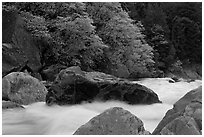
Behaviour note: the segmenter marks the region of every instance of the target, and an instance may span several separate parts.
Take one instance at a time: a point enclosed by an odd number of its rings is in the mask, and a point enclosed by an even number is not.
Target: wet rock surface
[[[35,102],[44,101],[46,96],[47,90],[43,84],[37,79],[33,77],[28,74],[21,72],[12,72],[4,77],[2,80],[2,99],[5,100],[14,102],[21,105],[27,105]]]
[[[8,101],[2,101],[2,109],[6,109],[19,108],[24,108],[24,107],[14,102]]]
[[[99,115],[93,118],[88,122],[80,127],[74,134],[75,135],[147,135],[151,133],[147,131],[146,131],[143,126],[143,122],[138,118],[132,114],[128,111],[118,107],[116,107],[108,109]]]
[[[89,101],[98,100],[102,101],[113,100],[118,100],[126,102],[130,104],[148,104],[157,103],[161,102],[158,97],[156,93],[155,93],[150,89],[146,87],[132,82],[127,80],[114,77],[114,76],[99,72],[85,72],[80,69],[80,67],[74,66],[69,68],[68,68],[61,71],[57,77],[54,82],[48,90],[48,93],[46,97],[46,103],[49,105],[56,104],[60,105],[73,104],[77,104],[82,102],[83,101]]]
[[[156,128],[153,133],[153,134],[158,135],[158,134],[163,135],[198,135],[202,134],[202,87],[197,88],[189,92],[179,100],[175,103],[173,109],[169,110],[166,114],[165,116]]]

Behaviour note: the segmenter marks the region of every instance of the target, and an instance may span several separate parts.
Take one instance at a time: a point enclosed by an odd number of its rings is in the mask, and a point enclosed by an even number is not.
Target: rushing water
[[[145,129],[152,132],[161,120],[167,111],[167,110],[171,109],[174,103],[189,91],[196,88],[202,84],[201,80],[197,80],[194,82],[189,83],[185,82],[169,83],[167,78],[150,78],[135,82],[144,85],[156,92],[163,103],[162,104],[142,105],[129,105],[118,101],[100,102],[86,103],[78,105],[62,106],[54,106],[50,107],[46,106],[44,102],[35,103],[26,107],[26,109],[10,109],[2,111],[2,134],[28,134],[36,135],[51,134],[73,134],[79,127],[87,122],[92,118],[107,109],[111,107],[121,107],[129,111],[135,115],[139,118],[144,122]]]

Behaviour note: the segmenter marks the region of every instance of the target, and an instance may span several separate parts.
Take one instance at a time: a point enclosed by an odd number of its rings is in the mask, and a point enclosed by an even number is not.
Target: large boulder
[[[45,101],[47,90],[43,84],[37,79],[33,77],[28,74],[21,72],[12,72],[4,77],[2,80],[2,99],[7,101],[11,101],[17,103],[21,105],[27,105],[36,102]]]
[[[149,132],[144,129],[143,122],[138,118],[132,114],[128,111],[118,107],[113,107],[115,108],[111,108],[105,111],[99,115],[91,119],[90,121],[83,125],[79,128],[77,130],[74,134],[75,135],[147,135],[151,133]]]
[[[4,76],[10,73],[11,72],[22,71],[26,70],[30,72],[34,76],[40,79],[40,74],[39,76],[38,71],[41,67],[40,56],[40,51],[36,43],[33,39],[31,35],[25,30],[24,26],[24,22],[22,18],[20,17],[16,11],[8,11],[4,9],[2,11],[2,76]]]
[[[48,67],[43,69],[41,73],[42,76],[44,80],[49,81],[54,81],[59,73],[62,69],[66,69],[68,67],[60,64],[55,64],[53,65],[52,65]]]
[[[82,102],[83,101],[89,101],[98,100],[102,101],[111,100],[117,100],[124,101],[130,104],[149,104],[156,103],[160,102],[160,101],[156,93],[155,93],[150,89],[144,86],[130,82],[130,81],[114,77],[114,76],[99,72],[85,72],[80,69],[80,67],[74,66],[69,68],[68,68],[61,71],[51,86],[48,90],[48,93],[46,97],[46,103],[49,105],[56,104],[60,105],[71,104],[77,104]]]
[[[197,135],[201,134],[202,128],[202,87],[200,87],[196,89],[189,92],[179,100],[175,103],[173,109],[169,110],[166,114],[165,116],[155,129],[153,133],[154,134],[159,135],[157,134],[164,135],[170,134],[177,135]]]

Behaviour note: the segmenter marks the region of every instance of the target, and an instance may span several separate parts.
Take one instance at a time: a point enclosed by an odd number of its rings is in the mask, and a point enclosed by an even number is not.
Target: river
[[[13,135],[46,135],[69,134],[73,134],[79,127],[87,122],[92,118],[107,109],[111,107],[121,107],[129,111],[135,115],[143,121],[145,129],[151,132],[153,131],[164,116],[167,111],[172,108],[174,103],[187,93],[189,91],[198,87],[203,84],[201,80],[197,80],[193,82],[188,83],[183,81],[175,83],[168,83],[169,78],[148,78],[140,81],[134,82],[144,85],[152,90],[159,95],[159,99],[164,103],[158,103],[150,105],[129,105],[122,102],[117,101],[99,102],[87,103],[83,103],[79,105],[61,106],[55,106],[49,107],[45,105],[45,102],[38,102],[24,107],[27,109],[12,109],[2,110],[2,134]]]

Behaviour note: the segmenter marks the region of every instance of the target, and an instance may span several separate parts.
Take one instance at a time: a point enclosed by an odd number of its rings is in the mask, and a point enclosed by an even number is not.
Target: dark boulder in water
[[[75,135],[148,135],[151,133],[144,129],[143,122],[138,118],[134,115],[132,114],[128,111],[118,107],[114,107],[107,110],[95,117],[90,120],[90,121],[83,125],[79,128],[77,130],[74,134]]]
[[[174,83],[176,82],[172,79],[168,80],[169,83]]]
[[[48,93],[46,97],[46,103],[49,105],[56,104],[60,105],[73,104],[77,104],[82,102],[83,101],[89,101],[98,100],[102,101],[113,100],[117,100],[126,102],[130,104],[148,104],[157,103],[161,102],[158,97],[156,93],[155,93],[150,89],[146,87],[132,82],[127,80],[118,78],[104,73],[98,72],[86,72],[82,71],[79,67],[74,66],[69,68],[68,68],[61,71],[49,89],[48,88]]]
[[[173,109],[169,110],[166,114],[165,116],[156,128],[153,133],[154,134],[159,135],[157,134],[164,135],[198,135],[202,134],[202,87],[200,87],[196,89],[189,92],[183,97],[175,103]]]
[[[174,80],[174,84],[176,82],[180,82],[181,81],[178,77],[174,76],[173,75],[172,80]]]

